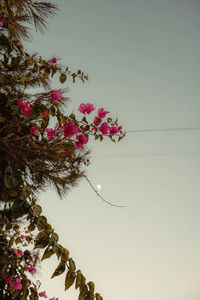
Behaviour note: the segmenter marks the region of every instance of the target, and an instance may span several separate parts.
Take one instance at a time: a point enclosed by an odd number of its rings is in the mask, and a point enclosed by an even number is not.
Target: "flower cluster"
[[[85,114],[85,113],[89,114],[96,109],[94,107],[92,104],[86,103],[88,104],[81,103],[78,110],[82,113]]]
[[[70,117],[62,124],[57,123],[57,127],[55,129],[51,128],[45,128],[44,131],[47,135],[47,140],[50,141],[58,135],[61,137],[61,132],[65,138],[69,138],[73,143],[76,150],[80,149],[84,149],[84,147],[87,143],[89,139],[89,135],[94,135],[96,140],[101,134],[101,140],[103,139],[102,135],[106,135],[111,137],[122,134],[122,127],[117,125],[117,122],[111,123],[112,119],[108,118],[106,122],[105,119],[106,117],[110,112],[101,107],[98,109],[97,114],[94,118],[92,123],[88,123],[85,117],[81,121],[77,121],[74,116],[71,120]],[[78,111],[85,115],[91,114],[95,109],[94,105],[89,103],[81,103],[78,109]],[[21,109],[24,113],[24,115],[29,115],[31,112],[30,102],[24,102],[20,99],[18,99],[17,104]],[[51,98],[55,103],[61,100],[63,96],[60,90],[57,90],[50,93]],[[40,133],[40,130],[34,126],[30,128],[30,132],[37,137]],[[48,117],[49,112],[47,109],[42,112],[42,118]],[[55,62],[57,60],[51,59]],[[53,105],[57,105],[56,103]]]
[[[16,278],[15,281],[12,281],[12,276],[11,276],[7,278],[6,277],[5,281],[7,284],[11,284],[14,288],[16,290],[21,290],[22,288],[21,279],[20,278]]]
[[[57,101],[61,100],[62,96],[62,93],[58,90],[56,91],[51,92],[51,94],[52,100],[57,102]]]
[[[23,101],[22,99],[18,99],[17,102],[17,104],[23,112],[25,116],[26,115],[28,116],[31,112],[32,108],[30,106],[30,102],[23,102]]]

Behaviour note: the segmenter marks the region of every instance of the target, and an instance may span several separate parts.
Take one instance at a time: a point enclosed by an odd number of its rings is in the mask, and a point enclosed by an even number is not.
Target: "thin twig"
[[[86,180],[89,184],[93,190],[102,201],[110,205],[111,206],[121,208],[128,207],[124,205],[117,205],[110,202],[104,199],[98,192],[94,187],[90,181],[87,177],[87,176],[82,173],[81,174]]]

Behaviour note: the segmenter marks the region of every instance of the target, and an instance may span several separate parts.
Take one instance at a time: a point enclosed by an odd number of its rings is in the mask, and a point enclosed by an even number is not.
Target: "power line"
[[[176,152],[168,153],[162,152],[164,153],[147,153],[139,154],[141,153],[130,154],[108,155],[95,155],[92,157],[97,158],[123,158],[140,157],[148,157],[165,156],[177,156],[194,155],[200,155],[200,152]]]
[[[127,133],[143,133],[160,132],[168,132],[172,131],[170,132],[179,131],[187,131],[200,130],[200,126],[196,126],[198,127],[179,127],[175,128],[177,127],[171,128],[160,128],[148,129],[144,129],[128,130]]]

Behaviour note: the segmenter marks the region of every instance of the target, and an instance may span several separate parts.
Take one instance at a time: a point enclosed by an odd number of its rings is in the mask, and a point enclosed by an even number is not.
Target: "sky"
[[[60,11],[55,18],[49,20],[48,30],[45,35],[33,34],[32,42],[26,47],[32,51],[36,51],[45,58],[59,57],[64,65],[68,65],[73,70],[81,69],[89,74],[90,81],[85,84],[78,82],[73,85],[69,79],[65,86],[70,88],[68,94],[71,101],[67,112],[76,111],[81,102],[91,102],[96,108],[103,107],[111,112],[112,117],[118,117],[120,125],[128,132],[126,138],[118,144],[107,142],[101,143],[91,142],[89,146],[92,150],[91,163],[87,171],[87,176],[95,186],[102,184],[101,194],[106,200],[119,205],[126,205],[126,208],[114,208],[102,202],[84,179],[62,201],[53,189],[40,194],[40,202],[44,213],[60,237],[60,243],[69,250],[76,263],[77,269],[81,269],[88,281],[92,280],[105,300],[200,300],[200,217],[200,181],[200,130],[168,131],[128,133],[130,130],[199,127],[200,102],[199,98],[200,86],[199,82],[200,68],[200,0],[194,0],[103,0],[99,1],[93,0],[54,0],[60,7]],[[58,296],[60,300],[74,300],[78,298],[78,294],[73,287],[68,291],[64,292],[64,275],[48,280],[57,265],[57,260],[46,260],[39,271],[42,283],[42,288],[47,290],[49,297]],[[62,87],[56,82],[55,88]]]

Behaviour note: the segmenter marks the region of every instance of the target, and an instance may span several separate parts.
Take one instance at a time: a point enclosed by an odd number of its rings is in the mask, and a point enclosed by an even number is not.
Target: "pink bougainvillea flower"
[[[42,112],[42,116],[45,117],[48,115],[48,111],[47,110]]]
[[[86,110],[87,114],[89,114],[93,111],[95,110],[94,105],[89,103],[87,103],[86,106]]]
[[[17,105],[20,106],[23,104],[23,100],[22,99],[18,99],[17,101]]]
[[[39,293],[39,296],[42,297],[47,298],[46,291],[43,291]]]
[[[74,145],[75,149],[84,149],[84,147],[82,143],[78,141],[76,141]]]
[[[63,126],[64,130],[63,133],[65,137],[69,137],[72,136],[78,132],[78,128],[80,128],[71,121],[70,123]]]
[[[57,102],[58,101],[62,98],[62,92],[61,94],[60,90],[55,91],[51,92],[51,94],[52,100]]]
[[[30,106],[30,102],[23,102],[23,101],[22,99],[18,99],[17,102],[17,104],[21,109],[24,113],[24,115],[29,115],[31,112],[32,108]]]
[[[63,125],[61,123],[61,126],[58,122],[57,125],[58,126],[57,129],[59,131],[63,131],[64,129]]]
[[[30,102],[23,102],[23,101],[22,99],[18,99],[17,101],[17,105],[21,108],[21,110],[25,113],[23,114],[28,116],[31,112],[32,108],[30,106]]]
[[[122,130],[122,126],[119,126],[118,129],[118,131],[121,131]]]
[[[111,127],[110,126],[109,132],[110,136],[112,136],[119,132],[119,129],[115,126]]]
[[[99,130],[103,135],[108,134],[108,130],[110,129],[109,125],[105,122],[99,127]]]
[[[32,134],[37,135],[35,136],[39,135],[39,130],[34,127],[33,126],[30,130]]]
[[[18,256],[20,256],[24,253],[19,249],[17,249],[16,254]]]
[[[81,113],[85,114],[87,110],[86,109],[86,105],[82,103],[81,103],[78,109],[78,111],[82,112]]]
[[[77,140],[74,145],[75,149],[84,149],[84,146],[83,145],[87,143],[88,140],[86,136],[82,134],[78,136],[77,137],[78,142]]]
[[[101,119],[97,117],[95,117],[93,121],[93,123],[97,126],[102,123],[102,119]]]
[[[86,144],[88,140],[86,136],[83,134],[77,136],[77,140],[83,144]]]
[[[109,111],[105,111],[104,108],[100,108],[98,111],[98,117],[101,119],[105,118],[105,116],[109,113],[111,113]]]
[[[56,135],[56,131],[55,131],[51,128],[46,128],[45,131],[47,133],[48,137],[48,141],[55,137]]]
[[[5,19],[0,18],[0,27],[3,26],[4,20]]]
[[[5,281],[7,284],[11,284],[12,282],[12,276],[11,276],[7,278],[6,277]]]
[[[88,104],[81,103],[78,110],[79,111],[84,114],[86,113],[89,114],[94,110],[96,109],[94,108],[93,104],[87,103]]]
[[[57,61],[56,57],[53,57],[51,61],[52,63],[56,63]]]
[[[16,278],[16,280],[10,284],[14,285],[13,286],[15,290],[21,290],[22,288],[21,279],[20,278]]]
[[[36,273],[36,268],[34,267],[28,267],[27,269],[29,273],[33,274],[32,275]]]

